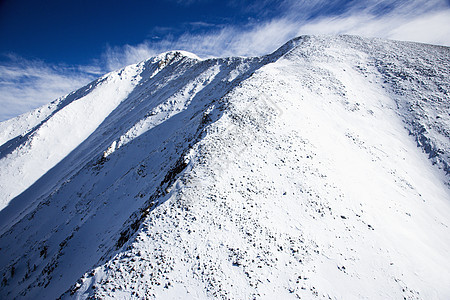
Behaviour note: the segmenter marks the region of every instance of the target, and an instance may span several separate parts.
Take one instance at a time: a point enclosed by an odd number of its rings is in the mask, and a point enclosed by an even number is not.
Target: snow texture
[[[180,51],[168,52],[108,74],[81,89],[36,110],[0,124],[0,298],[49,299],[55,298],[98,299],[196,299],[211,298],[234,299],[450,299],[450,51],[448,47],[347,36],[302,36],[289,42],[270,55],[250,58],[224,58],[201,60],[193,54]]]

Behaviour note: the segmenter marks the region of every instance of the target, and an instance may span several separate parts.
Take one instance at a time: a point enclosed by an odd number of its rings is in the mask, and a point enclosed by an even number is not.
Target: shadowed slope
[[[165,193],[185,166],[182,161],[189,150],[202,136],[205,127],[218,119],[226,108],[226,104],[221,99],[261,66],[276,59],[275,55],[258,58],[227,58],[201,61],[179,52],[170,52],[134,66],[140,71],[131,77],[139,79],[134,88],[109,114],[94,131],[63,159],[1,211],[1,247],[4,255],[1,261],[6,296],[13,291],[15,295],[30,296],[37,297],[58,296],[102,257],[107,257],[116,251],[133,232],[127,229],[132,219],[134,231],[139,224],[134,220],[163,200]],[[26,142],[17,149],[30,149],[24,154],[32,156],[36,149],[34,142]],[[54,115],[33,130],[42,136],[42,130]],[[85,123],[71,123],[69,118],[64,126],[85,128]],[[57,145],[47,150],[51,154],[60,150]],[[121,76],[121,71],[108,76]],[[73,135],[69,134],[63,138],[72,139]],[[83,98],[76,100],[83,104]],[[6,159],[15,159],[7,155]],[[15,235],[22,231],[20,237]],[[83,114],[83,110],[75,113]]]

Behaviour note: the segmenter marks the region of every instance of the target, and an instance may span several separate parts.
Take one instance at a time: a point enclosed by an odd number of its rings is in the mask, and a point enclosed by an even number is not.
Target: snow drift
[[[36,110],[0,124],[0,252],[1,298],[183,298],[213,298],[236,299],[248,298],[407,299],[442,299],[450,297],[450,180],[450,51],[448,47],[347,36],[327,37],[305,36],[292,40],[270,55],[250,58],[223,58],[202,60],[192,54],[179,51],[168,52],[106,75],[83,88]]]

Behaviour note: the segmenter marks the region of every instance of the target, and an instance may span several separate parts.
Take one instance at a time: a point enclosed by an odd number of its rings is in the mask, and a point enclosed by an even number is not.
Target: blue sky
[[[450,0],[397,0],[346,0],[326,1],[322,0],[298,1],[291,0],[261,1],[166,0],[160,1],[128,0],[80,0],[76,1],[68,0],[0,0],[0,121],[19,115],[78,88],[104,73],[147,58],[158,53],[175,49],[190,51],[201,57],[224,56],[249,56],[269,53],[291,38],[303,34],[355,34],[364,36],[416,41],[450,46]]]

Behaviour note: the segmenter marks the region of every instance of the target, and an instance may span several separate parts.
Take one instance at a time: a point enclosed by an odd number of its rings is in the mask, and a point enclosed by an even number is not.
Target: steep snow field
[[[0,298],[95,298],[106,299],[141,298],[185,299],[208,298],[241,299],[258,298],[275,299],[450,299],[450,166],[450,49],[445,47],[347,36],[329,37],[304,36],[291,41],[272,54],[263,57],[202,60],[187,52],[169,52],[106,75],[82,89],[37,110],[0,124],[0,201],[0,272],[2,276]]]

